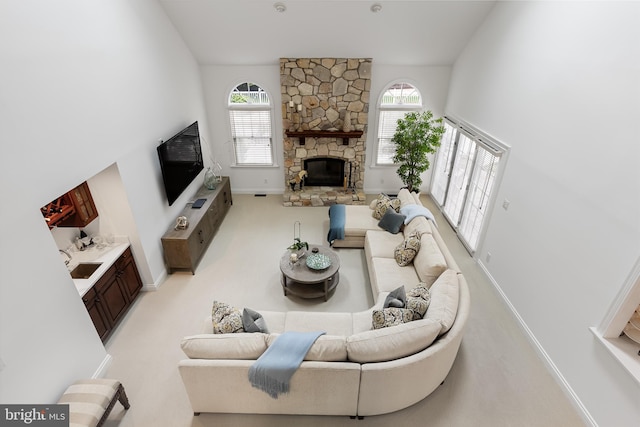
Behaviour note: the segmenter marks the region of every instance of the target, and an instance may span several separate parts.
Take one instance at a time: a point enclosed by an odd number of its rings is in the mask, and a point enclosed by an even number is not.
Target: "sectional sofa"
[[[194,412],[274,414],[340,415],[364,417],[393,412],[417,403],[435,390],[446,378],[456,358],[470,310],[470,296],[466,281],[442,239],[433,221],[424,216],[417,216],[404,225],[404,230],[394,234],[379,228],[380,221],[372,216],[373,210],[367,206],[346,206],[345,239],[333,242],[334,247],[357,247],[364,248],[375,305],[366,311],[351,313],[258,311],[266,323],[269,332],[213,333],[212,317],[204,319],[204,333],[184,337],[181,346],[187,358],[179,362],[179,371]],[[316,340],[290,381],[290,392],[275,399],[252,386],[248,379],[249,369],[279,334],[285,331],[319,331],[327,332]],[[415,295],[414,290],[424,286],[429,289],[429,307],[420,319],[408,321],[405,315],[400,321],[383,308],[390,293],[397,294],[400,286],[409,295]],[[411,263],[401,267],[396,259],[397,249],[409,237],[419,236],[420,247]],[[418,195],[402,190],[398,195],[399,208],[419,208],[421,204]],[[389,320],[389,326],[373,329],[373,317],[382,315],[383,323]]]

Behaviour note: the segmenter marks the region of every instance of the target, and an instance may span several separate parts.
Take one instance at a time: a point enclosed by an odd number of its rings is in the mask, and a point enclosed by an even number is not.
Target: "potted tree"
[[[393,161],[399,165],[397,173],[409,191],[417,190],[422,182],[421,174],[429,168],[430,164],[428,154],[435,152],[440,145],[441,139],[445,131],[442,118],[434,119],[431,111],[423,112],[408,112],[402,119],[398,119],[396,130],[392,140],[395,144],[396,150]]]

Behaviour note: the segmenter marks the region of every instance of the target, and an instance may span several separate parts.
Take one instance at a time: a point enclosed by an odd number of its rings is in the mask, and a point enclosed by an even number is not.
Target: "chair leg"
[[[129,409],[130,408],[130,404],[124,388],[122,384],[120,384],[117,394],[118,394],[118,399],[125,409]]]

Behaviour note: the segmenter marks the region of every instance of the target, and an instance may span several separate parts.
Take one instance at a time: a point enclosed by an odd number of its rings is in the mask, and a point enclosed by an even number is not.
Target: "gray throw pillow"
[[[378,224],[378,226],[387,231],[393,234],[397,234],[403,228],[405,216],[401,214],[396,213],[393,209],[387,209]]]
[[[242,317],[243,329],[247,332],[256,332],[269,333],[264,319],[261,314],[253,310],[246,308],[243,309]]]
[[[407,299],[405,290],[404,286],[400,286],[388,294],[383,304],[383,308],[404,308],[406,304]]]

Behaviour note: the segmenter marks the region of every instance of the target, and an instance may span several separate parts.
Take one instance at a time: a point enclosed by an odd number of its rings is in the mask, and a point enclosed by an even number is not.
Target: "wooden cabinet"
[[[41,208],[42,213],[50,228],[57,227],[84,227],[97,218],[98,213],[87,183],[83,183]]]
[[[225,176],[214,191],[202,188],[193,199],[207,199],[200,209],[193,209],[190,203],[180,214],[188,218],[189,226],[186,230],[177,230],[172,226],[162,238],[165,261],[170,273],[176,270],[183,269],[190,270],[194,275],[196,267],[229,209],[232,204],[232,197],[229,178]]]
[[[82,298],[87,310],[102,341],[106,340],[130,307],[142,288],[142,282],[130,249],[129,247]]]

